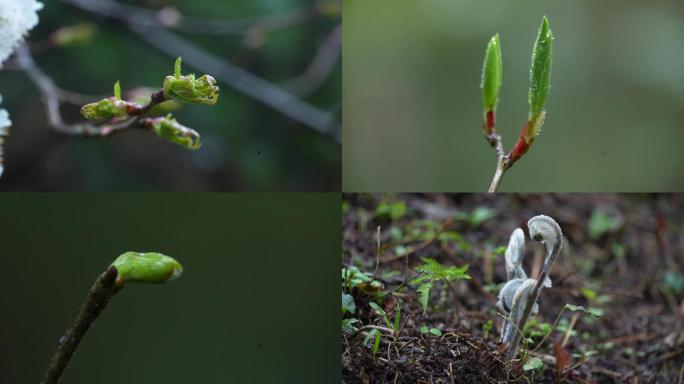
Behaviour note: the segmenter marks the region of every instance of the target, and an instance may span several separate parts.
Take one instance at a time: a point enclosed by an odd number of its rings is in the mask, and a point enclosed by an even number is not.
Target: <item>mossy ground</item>
[[[357,319],[354,333],[341,333],[341,351],[343,383],[411,382],[476,383],[516,382],[641,383],[681,383],[684,369],[684,197],[677,195],[480,195],[388,195],[348,194],[343,197],[343,243],[342,268],[355,266],[382,284],[380,289],[358,286],[351,289],[343,286],[343,292],[353,295],[356,311],[342,316]],[[539,314],[531,321],[532,342],[528,351],[536,347],[565,304],[581,305],[603,314],[597,318],[577,312],[564,312],[554,332],[534,351],[516,361],[506,363],[503,349],[498,341],[502,322],[495,309],[496,294],[506,279],[502,251],[513,229],[520,227],[527,232],[526,221],[536,214],[546,214],[556,219],[564,230],[565,242],[561,256],[551,272],[554,286],[541,292]],[[415,269],[423,257],[430,257],[447,266],[469,264],[470,279],[436,284],[430,293],[428,309],[424,313],[414,286],[403,283],[416,275]],[[366,340],[372,326],[391,328],[368,306],[371,301],[379,303],[393,323],[396,307],[401,307],[400,331],[395,335],[382,330],[378,351],[373,355],[374,336]],[[543,257],[543,246],[527,238],[524,266],[527,272],[538,271]],[[544,363],[541,369],[524,370],[523,365],[532,358],[539,358]],[[571,359],[560,370],[555,360],[566,351]],[[376,230],[380,226],[381,248],[376,247]],[[437,335],[425,332],[425,327],[438,329]]]

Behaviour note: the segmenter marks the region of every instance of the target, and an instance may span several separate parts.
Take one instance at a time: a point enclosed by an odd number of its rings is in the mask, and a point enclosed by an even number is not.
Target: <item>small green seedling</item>
[[[423,307],[423,314],[425,314],[428,305],[429,293],[435,282],[448,282],[460,280],[469,280],[471,277],[467,273],[468,265],[460,267],[452,266],[445,266],[433,259],[428,257],[422,258],[423,263],[415,268],[420,274],[419,276],[410,281],[410,285],[417,285],[416,291],[418,292],[420,301]]]
[[[436,328],[429,328],[428,326],[424,325],[420,328],[421,335],[422,334],[430,334],[434,336],[441,337],[443,333],[442,332],[440,329]]]

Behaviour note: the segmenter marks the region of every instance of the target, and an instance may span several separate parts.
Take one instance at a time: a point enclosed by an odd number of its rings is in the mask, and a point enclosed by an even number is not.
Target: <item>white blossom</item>
[[[2,68],[2,64],[12,53],[18,44],[22,42],[27,33],[38,24],[38,16],[36,12],[42,8],[43,4],[35,0],[0,0],[0,69]],[[11,123],[8,112],[4,109],[0,109],[0,177],[4,171],[3,159],[4,155],[4,136],[8,136]],[[0,94],[0,102],[2,102],[2,97]]]
[[[4,62],[12,53],[14,49],[23,39],[30,29],[32,29],[38,22],[38,17],[36,12],[42,8],[43,4],[35,0],[0,0],[0,63]]]

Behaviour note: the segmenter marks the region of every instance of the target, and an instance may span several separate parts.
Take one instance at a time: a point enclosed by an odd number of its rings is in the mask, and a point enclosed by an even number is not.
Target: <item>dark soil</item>
[[[376,228],[381,228],[378,270],[374,276],[382,285],[381,289],[342,288],[354,297],[356,312],[342,317],[358,319],[353,333],[342,333],[341,343],[343,383],[431,383],[567,382],[590,383],[682,383],[684,370],[684,195],[593,195],[589,194],[497,195],[473,194],[384,195],[346,194],[343,209],[343,268],[354,266],[373,275],[376,263]],[[560,225],[565,236],[563,252],[550,273],[554,287],[543,290],[539,300],[540,310],[533,323],[552,323],[566,303],[603,311],[598,319],[579,312],[564,311],[557,329],[535,350],[506,363],[505,348],[499,342],[502,321],[495,311],[496,295],[505,279],[503,256],[494,250],[506,245],[512,231],[519,226],[527,233],[526,221],[537,214],[552,216]],[[416,276],[415,268],[423,257],[430,257],[447,266],[469,264],[468,272],[472,279],[438,284],[431,290],[428,309],[424,315],[415,287],[404,282]],[[527,237],[524,270],[538,272],[543,256],[543,247]],[[401,330],[393,336],[385,323],[369,306],[370,301],[378,303],[393,321],[396,307],[401,307]],[[408,211],[394,216],[376,212],[380,204],[392,204],[405,202]],[[494,215],[481,223],[469,219],[468,214],[484,206]],[[384,327],[377,352],[373,354],[373,339],[366,343],[371,327]],[[540,358],[544,364],[540,370],[522,368],[532,358]],[[440,233],[457,233],[462,240],[440,240]],[[423,327],[440,329],[439,336],[420,332]],[[527,352],[543,340],[537,334]],[[494,326],[489,332],[484,331],[488,322]]]

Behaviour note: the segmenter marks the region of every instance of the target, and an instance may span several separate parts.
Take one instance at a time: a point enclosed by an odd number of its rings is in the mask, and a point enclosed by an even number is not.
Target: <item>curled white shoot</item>
[[[524,309],[531,298],[531,294],[538,281],[534,279],[526,279],[519,283],[512,300],[511,310],[509,314],[507,323],[502,334],[502,342],[506,343],[510,342],[520,327],[520,321],[523,315]]]
[[[524,255],[525,245],[525,235],[521,228],[516,228],[511,235],[508,246],[505,252],[506,270],[508,280],[519,278],[520,279],[526,279],[527,275],[522,267],[522,263]]]
[[[497,309],[507,315],[501,339],[503,343],[509,344],[508,357],[512,358],[516,356],[526,321],[530,314],[535,315],[538,311],[537,301],[542,287],[551,287],[551,281],[548,275],[551,268],[558,256],[562,247],[562,232],[560,226],[550,217],[543,215],[538,215],[528,220],[529,235],[535,240],[543,242],[547,252],[541,272],[537,279],[528,279],[526,274],[522,267],[522,262],[524,255],[524,235],[521,229],[516,229],[512,234],[505,254],[506,268],[508,280],[499,294],[497,302]]]

